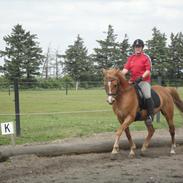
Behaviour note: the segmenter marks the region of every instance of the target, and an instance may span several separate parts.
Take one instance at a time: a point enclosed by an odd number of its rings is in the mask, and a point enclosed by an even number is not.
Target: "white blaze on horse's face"
[[[110,105],[111,104],[115,101],[115,99],[112,95],[112,90],[111,85],[112,87],[111,83],[113,82],[109,81],[108,81],[107,85],[108,83],[108,96],[107,101]]]

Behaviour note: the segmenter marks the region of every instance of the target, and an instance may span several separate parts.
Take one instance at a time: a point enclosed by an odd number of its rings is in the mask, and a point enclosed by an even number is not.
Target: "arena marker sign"
[[[14,123],[12,122],[4,122],[6,123],[1,123],[1,129],[2,135],[11,135],[11,137],[12,145],[15,146],[15,142],[14,129]]]
[[[4,122],[6,123],[1,123],[1,129],[2,135],[7,135],[14,134],[13,122]]]

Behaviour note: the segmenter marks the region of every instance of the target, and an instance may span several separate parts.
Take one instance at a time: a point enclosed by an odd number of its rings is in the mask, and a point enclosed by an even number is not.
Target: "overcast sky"
[[[151,38],[152,32],[152,28],[155,26],[169,37],[171,32],[175,33],[183,31],[183,0],[0,0],[0,49],[4,49],[5,43],[4,45],[3,37],[11,33],[12,27],[20,23],[26,31],[29,31],[33,34],[37,34],[40,45],[43,49],[45,53],[49,45],[53,50],[58,48],[60,52],[64,52],[69,44],[73,44],[78,34],[83,38],[85,45],[89,50],[90,53],[93,48],[98,46],[95,40],[103,39],[105,36],[104,31],[106,31],[109,24],[113,26],[115,32],[118,36],[118,41],[122,41],[126,32],[128,36],[131,44],[135,38],[142,38],[144,41]]]

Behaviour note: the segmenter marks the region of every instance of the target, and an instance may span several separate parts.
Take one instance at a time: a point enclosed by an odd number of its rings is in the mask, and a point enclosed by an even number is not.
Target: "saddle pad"
[[[157,93],[152,89],[151,88],[151,93],[152,99],[154,103],[154,108],[156,108],[160,106],[160,99]]]

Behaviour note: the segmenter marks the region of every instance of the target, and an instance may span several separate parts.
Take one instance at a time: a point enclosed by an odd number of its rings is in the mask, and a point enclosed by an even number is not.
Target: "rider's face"
[[[135,54],[138,54],[142,52],[143,48],[138,46],[135,46],[134,49]]]

